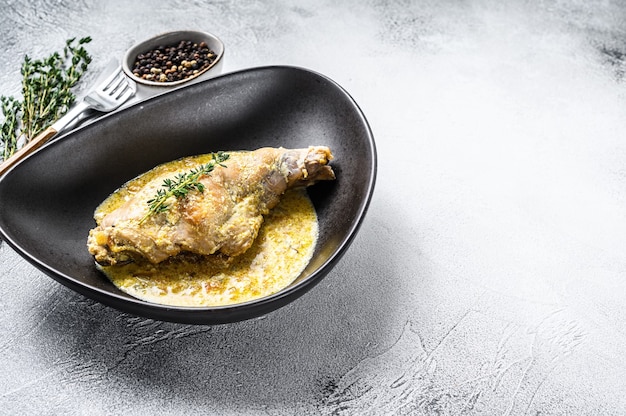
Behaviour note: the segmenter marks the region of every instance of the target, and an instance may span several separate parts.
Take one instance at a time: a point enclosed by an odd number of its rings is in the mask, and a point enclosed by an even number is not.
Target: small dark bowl
[[[0,233],[3,239],[31,263],[62,284],[90,298],[131,314],[159,320],[198,324],[214,324],[238,321],[262,315],[285,305],[307,292],[329,272],[347,250],[361,224],[371,199],[376,177],[377,160],[374,140],[366,119],[353,99],[338,85],[324,76],[300,68],[275,66],[245,70],[183,87],[121,110],[52,142],[18,164],[0,179]],[[337,176],[336,182],[320,183],[308,189],[318,214],[320,235],[313,258],[303,273],[290,285],[280,292],[254,301],[222,307],[172,307],[140,301],[122,292],[97,270],[86,246],[87,233],[95,224],[92,215],[96,206],[123,183],[161,163],[185,156],[223,150],[250,150],[265,146],[298,148],[311,145],[329,145],[335,156],[332,164]]]

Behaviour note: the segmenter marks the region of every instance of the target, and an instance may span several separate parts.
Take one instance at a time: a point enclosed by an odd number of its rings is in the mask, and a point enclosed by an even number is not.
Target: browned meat
[[[251,246],[257,235],[265,214],[278,203],[280,197],[287,189],[300,186],[307,186],[321,180],[331,180],[335,178],[332,168],[327,165],[333,156],[327,147],[318,146],[304,149],[264,148],[248,152],[233,152],[225,163],[226,167],[217,166],[210,175],[204,175],[199,179],[205,188],[203,192],[195,190],[182,199],[171,197],[168,201],[169,207],[167,211],[144,217],[148,211],[148,201],[153,197],[165,178],[173,176],[172,172],[154,177],[120,206],[100,219],[97,227],[91,230],[88,239],[88,249],[99,264],[110,265],[143,257],[155,264],[182,252],[206,255],[218,253],[228,256],[236,256],[242,254]]]

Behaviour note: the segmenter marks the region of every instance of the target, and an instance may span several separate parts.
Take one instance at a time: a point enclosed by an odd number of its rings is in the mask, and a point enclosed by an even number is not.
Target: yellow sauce
[[[305,190],[289,190],[282,198],[280,203],[266,216],[258,236],[253,245],[247,252],[235,258],[228,259],[218,256],[205,256],[181,255],[156,265],[148,262],[140,262],[111,266],[98,266],[119,289],[139,299],[160,304],[180,306],[218,306],[244,302],[270,295],[286,287],[298,277],[311,259],[317,239],[318,227],[316,212]],[[95,213],[96,219],[101,218],[120,204],[131,192],[150,179],[142,175],[127,184],[114,193],[98,207]],[[171,163],[177,166],[182,163],[190,163],[189,159]],[[149,177],[157,172],[151,171]]]

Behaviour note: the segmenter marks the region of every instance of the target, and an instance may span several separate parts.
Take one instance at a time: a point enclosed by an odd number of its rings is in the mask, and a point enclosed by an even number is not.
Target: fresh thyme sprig
[[[167,203],[168,199],[172,197],[179,199],[186,197],[190,191],[195,190],[203,192],[205,188],[199,180],[202,176],[210,174],[214,169],[216,165],[226,167],[223,163],[229,158],[229,154],[222,152],[212,153],[212,160],[207,163],[185,173],[180,173],[173,179],[168,178],[163,181],[162,188],[158,189],[156,195],[151,199],[146,202],[149,206],[148,211],[139,222],[141,225],[150,215],[161,213],[166,211],[171,207]]]
[[[0,127],[0,142],[2,145],[2,151],[0,152],[1,160],[6,160],[17,150],[18,146],[18,134],[17,134],[19,123],[18,113],[20,110],[21,103],[13,97],[8,97],[2,96],[0,99],[2,112],[5,118],[4,121]]]
[[[0,97],[1,107],[4,119],[0,128],[0,142],[2,159],[6,160],[23,145],[51,125],[66,112],[75,100],[75,96],[71,89],[78,83],[91,61],[91,57],[87,52],[84,45],[92,40],[89,36],[78,40],[74,38],[67,40],[62,54],[57,52],[42,60],[33,60],[27,54],[21,67],[22,83],[22,101],[12,97]]]

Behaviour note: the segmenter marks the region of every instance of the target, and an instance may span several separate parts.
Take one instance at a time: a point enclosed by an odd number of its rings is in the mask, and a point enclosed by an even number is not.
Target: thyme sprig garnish
[[[202,176],[210,174],[214,169],[216,165],[226,167],[223,163],[229,158],[229,154],[222,152],[212,153],[212,158],[209,162],[187,172],[180,173],[172,179],[168,178],[164,180],[162,186],[153,198],[147,201],[149,207],[147,212],[138,223],[141,224],[151,215],[165,212],[171,207],[167,202],[172,196],[178,199],[186,197],[190,191],[195,190],[199,192],[204,192],[205,186],[199,180]]]
[[[4,119],[0,127],[0,142],[1,150],[0,155],[3,160],[7,159],[21,147],[52,124],[66,112],[76,99],[72,89],[79,81],[87,69],[92,59],[83,45],[91,41],[91,37],[85,37],[77,41],[76,38],[68,39],[62,53],[55,52],[46,58],[39,60],[33,60],[26,54],[21,68],[22,82],[22,100],[11,97],[1,96],[0,101]]]

